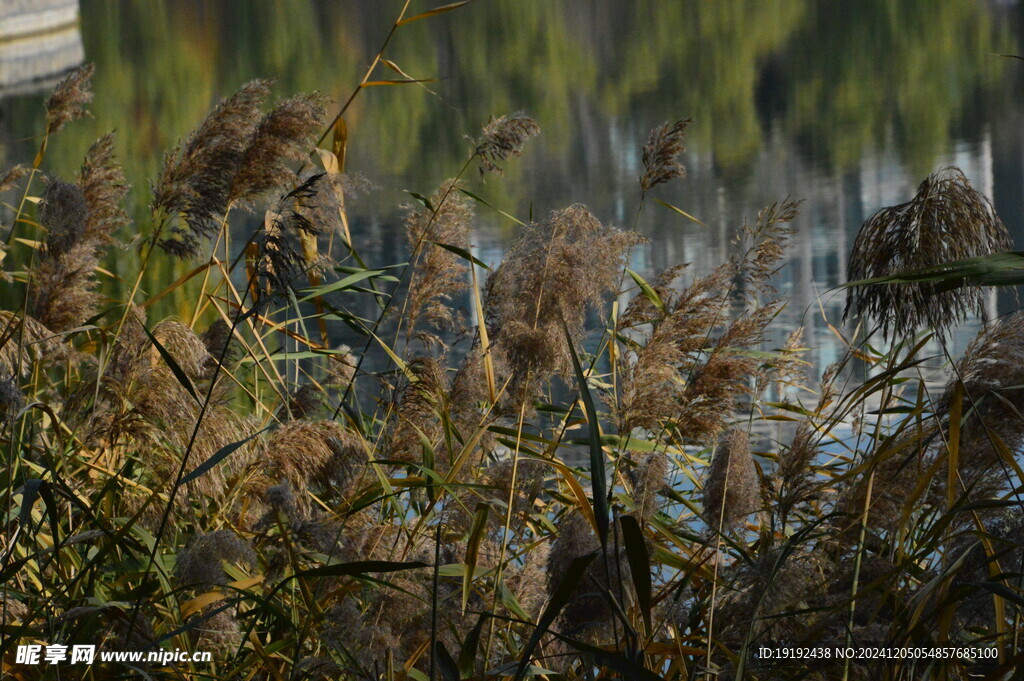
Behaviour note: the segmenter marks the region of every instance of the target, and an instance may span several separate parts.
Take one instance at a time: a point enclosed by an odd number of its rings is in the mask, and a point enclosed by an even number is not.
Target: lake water
[[[652,125],[683,117],[693,118],[684,162],[689,176],[654,193],[705,222],[700,226],[651,201],[642,212],[637,229],[650,240],[634,251],[633,267],[645,275],[682,261],[703,273],[729,257],[732,234],[762,207],[791,195],[805,200],[779,288],[792,301],[774,330],[773,345],[799,324],[805,326],[811,361],[822,366],[842,354],[841,344],[822,318],[839,326],[844,296],[833,289],[844,280],[847,253],[862,221],[880,207],[907,200],[927,173],[950,164],[960,166],[978,189],[991,197],[1019,247],[1024,243],[1023,63],[996,55],[1019,53],[1024,11],[1014,2],[907,0],[839,3],[790,0],[728,0],[666,3],[658,0],[478,0],[463,9],[399,28],[385,56],[409,75],[436,82],[366,89],[346,117],[351,138],[347,167],[368,178],[376,188],[350,203],[355,243],[369,264],[388,264],[405,259],[399,223],[406,190],[427,194],[459,169],[472,148],[467,141],[491,115],[521,110],[536,118],[544,134],[527,145],[525,157],[508,162],[506,176],[471,188],[500,209],[524,219],[579,201],[604,221],[630,228],[639,198],[640,147]],[[273,77],[277,95],[316,89],[344,102],[379,46],[402,5],[398,0],[334,2],[115,2],[84,0],[78,28],[85,59],[96,63],[94,118],[69,127],[49,149],[44,171],[72,175],[90,141],[113,127],[132,183],[141,188],[156,174],[162,153],[197,124],[215,101],[254,77]],[[0,100],[0,163],[32,162],[46,86],[10,88]],[[493,264],[516,235],[516,223],[480,207],[474,239],[478,257]],[[133,210],[145,234],[147,192],[137,191]],[[110,268],[125,279],[133,275],[131,257],[111,261]],[[1006,312],[1017,304],[1009,296],[991,296],[992,313]],[[168,299],[160,314],[187,314],[191,309]],[[169,283],[174,272],[156,270],[149,290]],[[959,348],[974,331],[966,327],[954,339]],[[413,1],[413,13],[438,4]],[[377,79],[402,77],[382,67]]]

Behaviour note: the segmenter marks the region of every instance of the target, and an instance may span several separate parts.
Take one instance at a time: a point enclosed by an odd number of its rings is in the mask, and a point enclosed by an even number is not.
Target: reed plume
[[[1024,313],[1017,312],[985,328],[973,339],[959,361],[936,407],[937,414],[948,420],[957,387],[962,391],[961,400],[962,418],[960,426],[959,469],[961,480],[973,497],[980,498],[991,494],[1007,482],[998,448],[1002,445],[1009,452],[1018,452],[1024,443],[1024,369]]]
[[[201,337],[202,342],[206,348],[209,356],[207,370],[212,372],[219,361],[225,369],[232,369],[237,362],[241,360],[244,350],[239,342],[233,338],[230,325],[222,319],[217,319],[205,330]]]
[[[745,430],[731,429],[722,436],[714,456],[703,488],[702,503],[705,521],[713,529],[732,529],[741,521],[762,507],[761,482],[751,451],[750,440]]]
[[[406,313],[408,329],[411,335],[420,320],[440,329],[453,328],[454,322],[450,300],[468,287],[466,276],[469,267],[454,253],[438,244],[443,244],[469,250],[473,208],[466,196],[461,193],[457,180],[448,180],[441,185],[429,199],[430,208],[423,206],[410,206],[407,210],[404,224],[406,239],[414,260],[414,281],[410,283]]]
[[[789,446],[779,452],[779,461],[776,473],[778,489],[777,512],[783,529],[793,510],[799,506],[815,499],[817,495],[817,488],[814,477],[814,465],[821,448],[821,441],[824,436],[813,421],[811,416],[807,416],[800,422]],[[819,400],[813,413],[816,417],[824,414],[835,397],[836,391],[835,383],[838,373],[839,365],[833,364],[826,369],[821,378]]]
[[[409,363],[409,375],[396,394],[395,421],[390,435],[389,458],[400,461],[417,462],[423,460],[423,440],[433,447],[439,446],[443,432],[441,423],[443,414],[447,412],[448,381],[444,367],[437,358],[416,358]],[[441,468],[446,468],[448,461],[435,462]]]
[[[687,126],[693,121],[689,119],[682,119],[672,123],[666,123],[651,130],[647,141],[642,148],[642,161],[644,170],[639,179],[642,191],[645,194],[657,185],[679,178],[685,177],[686,172],[684,167],[677,158],[685,151],[684,143]]]
[[[90,115],[85,107],[92,101],[91,79],[95,70],[95,64],[89,63],[76,69],[63,78],[55,87],[45,104],[47,129],[47,135],[55,133],[71,122]]]
[[[256,556],[251,545],[240,537],[233,531],[224,529],[193,537],[186,547],[178,552],[174,573],[178,583],[183,586],[210,586],[227,584],[229,580],[223,566],[224,561],[253,566],[256,561]]]
[[[14,378],[9,374],[0,373],[0,423],[4,423],[11,422],[16,416],[24,405],[24,396]]]
[[[653,517],[659,508],[660,501],[659,496],[666,487],[669,470],[669,458],[661,452],[652,452],[645,454],[636,454],[639,460],[634,467],[626,471],[632,487],[632,496],[635,506],[634,516],[641,520],[647,520]]]
[[[51,331],[35,319],[6,311],[0,311],[0,373],[16,377],[23,377],[30,373],[34,365],[49,360],[60,359],[67,356],[66,348]]]
[[[255,267],[255,279],[264,297],[264,302],[275,295],[283,294],[299,285],[299,281],[311,271],[323,265],[326,259],[309,250],[299,243],[304,239],[312,239],[333,229],[335,223],[340,219],[337,213],[328,216],[318,208],[325,192],[332,191],[327,174],[318,174],[309,177],[282,197],[265,217],[264,228],[255,239],[258,255],[258,261]]]
[[[269,92],[267,80],[254,80],[243,86],[239,91],[222,101],[191,134],[187,140],[165,156],[161,172],[153,188],[152,212],[169,220],[169,236],[160,235],[159,244],[168,253],[181,257],[198,255],[201,243],[215,233],[218,219],[226,210],[231,196],[235,175],[242,166],[243,157],[260,120],[260,107]]]
[[[77,185],[55,179],[48,183],[40,205],[40,222],[47,231],[46,240],[33,270],[32,309],[38,320],[54,331],[60,332],[78,326],[97,313],[101,296],[95,292],[95,271],[105,248],[116,242],[114,232],[130,222],[121,205],[128,190],[122,170],[113,155],[113,133],[96,140],[86,155]]]
[[[282,189],[295,180],[295,174],[289,170],[288,161],[302,161],[308,153],[314,137],[323,125],[326,114],[326,98],[316,93],[299,95],[282,101],[260,119],[239,161],[239,168],[233,179],[228,196],[229,201],[248,201],[274,190]]]
[[[1007,250],[1011,243],[1009,234],[987,197],[975,190],[962,171],[953,166],[925,178],[911,201],[880,210],[862,225],[850,255],[848,269],[851,280],[862,280],[895,275],[913,270]],[[871,316],[880,327],[884,336],[908,337],[922,327],[929,327],[942,334],[972,313],[983,317],[985,313],[981,288],[973,287],[942,291],[927,283],[912,283],[903,285],[871,284],[848,288],[845,315]]]
[[[0,192],[4,192],[11,188],[22,178],[30,172],[28,168],[22,164],[18,164],[6,172],[0,179]]]
[[[83,194],[88,211],[83,238],[101,247],[116,243],[115,235],[118,229],[130,224],[131,220],[122,207],[130,188],[125,177],[123,169],[116,159],[114,150],[115,134],[111,132],[98,139],[87,152],[78,179],[78,185]]]
[[[507,358],[512,377],[509,391],[518,406],[528,375],[532,374],[531,385],[537,385],[555,371],[567,376],[573,370],[563,327],[563,321],[575,343],[582,337],[587,310],[602,308],[606,295],[615,289],[626,249],[639,237],[603,225],[583,206],[575,205],[563,210],[552,212],[547,221],[527,227],[487,282],[484,310],[493,350]]]
[[[311,488],[320,489],[334,488],[344,498],[352,491],[363,472],[367,457],[360,437],[332,421],[295,420],[283,424],[265,439],[260,457],[262,476],[253,482],[256,492],[262,496],[273,485],[283,481],[288,482],[295,492],[299,509],[305,511],[308,507],[308,492]]]
[[[742,399],[752,397],[767,380],[777,376],[789,366],[784,362],[763,363],[749,352],[763,341],[766,328],[781,306],[777,300],[760,301],[758,296],[772,293],[770,278],[775,273],[791,231],[787,224],[796,217],[796,202],[787,200],[761,211],[754,225],[741,228],[739,241],[747,246],[738,256],[687,286],[680,285],[686,267],[674,266],[660,273],[652,283],[653,298],[641,291],[627,306],[618,326],[630,339],[619,359],[619,392],[609,399],[621,435],[639,428],[657,432],[664,426],[677,427],[679,436],[694,443],[707,443],[719,433]],[[749,292],[745,313],[733,310],[733,296],[740,290]]]
[[[47,230],[47,238],[32,271],[34,286],[30,289],[31,297],[30,310],[39,321],[57,333],[79,325],[96,311],[101,298],[95,291],[94,271],[98,264],[98,251],[94,244],[84,238],[88,214],[88,208],[83,194],[77,185],[52,179],[43,194],[40,211],[40,222]]]
[[[498,165],[498,161],[504,161],[511,156],[522,156],[521,148],[527,140],[540,134],[540,128],[533,119],[517,111],[517,113],[491,118],[482,130],[481,138],[473,141],[475,148],[474,154],[479,160],[481,177],[488,172],[503,175],[503,168]]]

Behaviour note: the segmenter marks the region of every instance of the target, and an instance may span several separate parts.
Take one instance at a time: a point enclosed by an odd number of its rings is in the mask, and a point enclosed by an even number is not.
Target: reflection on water
[[[703,273],[729,256],[733,231],[761,208],[789,195],[805,199],[789,261],[779,276],[780,291],[791,298],[772,344],[803,323],[814,363],[824,365],[840,354],[839,341],[822,316],[839,325],[843,295],[828,291],[844,280],[846,255],[860,223],[879,207],[908,199],[925,173],[955,163],[991,198],[1019,244],[1024,243],[1024,146],[1020,135],[1021,65],[994,55],[1017,52],[1024,13],[1015,3],[861,0],[854,3],[784,0],[661,1],[625,0],[534,2],[483,0],[458,11],[401,27],[387,56],[412,77],[442,79],[424,86],[381,87],[365,90],[348,117],[351,142],[348,165],[371,179],[378,188],[352,202],[354,237],[367,262],[385,264],[405,259],[397,228],[405,188],[426,194],[460,167],[470,149],[466,139],[491,115],[522,109],[538,120],[545,133],[508,167],[506,179],[473,188],[495,205],[524,219],[575,202],[585,203],[603,220],[630,227],[637,209],[640,145],[651,127],[671,118],[692,117],[686,178],[657,196],[702,219],[702,227],[650,201],[639,216],[638,228],[650,241],[634,251],[634,267],[646,275],[677,262],[692,262],[694,273]],[[155,173],[162,153],[199,121],[214,101],[255,76],[273,77],[278,94],[318,88],[340,101],[358,80],[402,2],[106,2],[82,1],[81,28],[87,59],[96,62],[94,120],[77,123],[48,152],[45,170],[70,174],[93,138],[115,127],[131,180],[142,188]],[[0,101],[0,160],[7,164],[31,159],[43,120],[39,94],[7,96]],[[515,223],[481,208],[475,238],[479,258],[495,263],[516,233]],[[146,231],[145,192],[137,192],[135,213]],[[173,272],[154,270],[150,291],[172,280]],[[124,278],[135,264],[122,256],[110,268]],[[170,296],[161,314],[181,313]]]

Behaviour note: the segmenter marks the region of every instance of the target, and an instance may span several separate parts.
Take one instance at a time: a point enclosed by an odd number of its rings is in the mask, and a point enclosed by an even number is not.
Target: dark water
[[[351,139],[348,167],[372,181],[376,188],[350,204],[356,244],[370,264],[403,261],[399,207],[410,190],[426,194],[459,169],[472,148],[467,141],[491,115],[523,110],[535,118],[545,132],[508,166],[506,176],[471,188],[496,206],[523,219],[580,201],[605,221],[629,228],[639,201],[640,146],[652,125],[683,117],[693,118],[685,160],[688,177],[655,193],[705,222],[699,226],[649,201],[637,227],[650,241],[634,251],[632,266],[644,275],[683,261],[704,272],[727,258],[735,229],[769,203],[791,196],[805,199],[787,265],[779,274],[779,291],[792,299],[772,339],[776,346],[791,329],[804,324],[813,362],[823,366],[842,352],[823,315],[838,326],[844,297],[831,289],[844,280],[847,252],[861,222],[879,207],[907,200],[926,173],[954,163],[993,201],[1020,248],[1024,243],[1024,142],[1021,134],[1022,62],[996,55],[1019,53],[1024,11],[1015,3],[968,0],[832,1],[736,0],[673,2],[654,0],[479,0],[463,9],[399,28],[386,55],[409,75],[437,82],[363,90],[347,118]],[[94,118],[69,127],[49,149],[44,171],[73,176],[90,141],[113,127],[133,184],[138,233],[147,233],[146,187],[165,151],[197,124],[215,101],[253,77],[273,77],[277,95],[316,89],[341,102],[351,93],[401,7],[399,0],[334,2],[83,2],[80,29],[86,59],[96,63]],[[0,160],[5,165],[32,160],[42,126],[42,93],[22,91],[0,98]],[[481,207],[474,240],[478,257],[494,263],[517,233],[515,223]],[[162,314],[191,314],[187,289],[160,308]],[[110,269],[128,279],[136,266],[129,254],[112,260]],[[147,283],[152,293],[175,276],[161,264]],[[1016,303],[992,296],[993,313]],[[413,13],[438,4],[413,1]],[[969,327],[957,336],[957,346],[973,332]],[[400,77],[382,67],[377,78]]]

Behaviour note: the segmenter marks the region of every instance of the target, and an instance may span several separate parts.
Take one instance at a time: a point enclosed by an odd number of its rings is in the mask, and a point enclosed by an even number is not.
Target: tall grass
[[[1024,559],[1020,503],[1024,318],[1017,314],[986,327],[960,360],[923,354],[976,300],[951,294],[908,312],[905,301],[931,300],[921,284],[910,299],[877,281],[851,295],[863,328],[896,329],[898,339],[886,347],[858,330],[846,356],[810,381],[799,331],[782,348],[765,350],[766,331],[786,302],[772,288],[800,203],[783,199],[737,227],[736,256],[699,278],[680,263],[647,280],[627,267],[628,252],[643,239],[574,204],[523,225],[517,240],[493,271],[471,255],[474,210],[492,210],[472,193],[473,172],[497,173],[541,131],[524,113],[493,118],[469,147],[460,173],[406,209],[407,263],[365,263],[346,229],[343,114],[382,58],[380,54],[333,123],[316,94],[268,104],[266,84],[256,80],[226,99],[169,155],[152,185],[151,218],[131,225],[121,208],[128,191],[108,135],[91,148],[77,177],[41,177],[44,154],[89,100],[90,66],[67,77],[47,103],[47,130],[32,170],[10,176],[23,200],[12,206],[3,273],[23,303],[0,314],[0,416],[3,448],[2,647],[5,674],[77,678],[430,679],[964,678],[982,672],[1005,679],[1019,663]],[[947,230],[972,257],[1009,243],[989,203],[955,173],[927,180],[915,201],[869,219],[850,270],[874,277],[895,273],[877,263],[938,264],[934,230]],[[33,642],[127,650],[212,651],[214,661],[31,667],[14,663],[15,646]],[[967,646],[994,650],[996,660],[761,659],[765,646]],[[681,179],[686,120],[655,128],[643,148],[637,212],[664,183]],[[114,300],[97,294],[104,256],[121,242],[140,249],[142,269]],[[194,278],[203,282],[190,319],[148,319],[146,305]],[[167,257],[197,264],[162,291],[142,291],[144,269]],[[233,245],[230,215],[244,209],[264,212],[262,224]],[[361,335],[363,347],[335,347],[328,331],[339,322]],[[390,366],[371,373],[365,357],[383,351]],[[927,379],[936,364],[950,366],[944,388]],[[986,215],[984,239],[971,232],[978,209]],[[931,190],[951,183],[954,190],[937,202]]]

